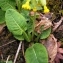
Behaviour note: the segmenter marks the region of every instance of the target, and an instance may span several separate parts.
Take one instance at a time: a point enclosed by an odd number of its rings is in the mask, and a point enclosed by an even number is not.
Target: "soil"
[[[13,61],[18,47],[19,43],[19,41],[15,39],[12,35],[7,29],[5,26],[1,34],[0,35],[0,59],[1,61],[3,56],[3,60],[6,60],[8,56],[9,55],[10,55],[10,59],[8,59]],[[22,55],[22,51],[21,49],[18,57],[16,63],[25,63],[24,60],[25,62],[23,55],[22,57],[23,53]]]

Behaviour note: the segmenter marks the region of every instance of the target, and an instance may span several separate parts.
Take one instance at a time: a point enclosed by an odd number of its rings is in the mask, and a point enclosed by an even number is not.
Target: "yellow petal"
[[[44,6],[44,13],[48,13],[49,11],[50,10],[46,7],[48,6]]]
[[[22,8],[30,10],[31,8],[28,1],[27,3],[26,1],[26,3],[22,5]]]
[[[36,11],[38,10],[35,8],[33,8],[34,13]]]

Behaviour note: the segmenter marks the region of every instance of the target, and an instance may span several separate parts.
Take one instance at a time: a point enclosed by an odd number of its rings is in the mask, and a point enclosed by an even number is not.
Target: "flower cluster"
[[[32,9],[35,13],[37,10],[37,6],[39,7],[40,6],[44,6],[44,13],[48,13],[49,11],[49,10],[46,5],[46,0],[42,1],[44,3],[40,4],[42,3],[39,4],[39,2],[36,7],[35,5],[33,8],[31,8],[30,3],[31,0],[27,0],[25,4],[22,5],[22,8],[29,10],[31,10]]]

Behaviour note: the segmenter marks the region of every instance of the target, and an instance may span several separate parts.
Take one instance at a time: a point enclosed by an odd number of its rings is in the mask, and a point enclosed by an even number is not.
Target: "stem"
[[[37,43],[40,37],[40,34],[38,34],[37,38],[35,40]]]
[[[39,39],[44,29],[43,30],[44,27],[42,25],[41,29],[41,33],[37,35],[37,38],[35,40],[37,43]]]
[[[30,40],[26,32],[23,31],[23,35],[28,43],[29,41],[30,43]]]
[[[21,10],[21,1],[20,0],[16,0],[16,2],[18,9],[19,13]]]
[[[32,30],[33,28],[32,35],[32,42],[34,37],[34,35],[35,25],[36,15],[36,11],[34,14],[33,21],[32,19],[33,23]]]

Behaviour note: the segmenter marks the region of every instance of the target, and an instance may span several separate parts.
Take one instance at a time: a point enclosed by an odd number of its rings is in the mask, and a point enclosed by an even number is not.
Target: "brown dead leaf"
[[[2,31],[5,26],[5,24],[0,24],[0,35]]]
[[[44,19],[40,21],[37,23],[36,22],[35,31],[38,31],[36,32],[41,33],[41,27],[44,26],[43,30],[45,30],[52,26],[52,24],[50,20],[48,20],[45,16]]]
[[[53,63],[54,60],[57,53],[57,40],[52,33],[48,38],[48,39],[43,42],[42,42],[45,46],[48,52],[49,58],[50,58],[49,62],[52,63]]]
[[[62,59],[63,59],[63,57],[59,52],[57,55],[57,58]]]
[[[54,23],[53,30],[54,31],[59,27],[63,20],[63,17],[61,17],[60,21],[56,23]]]
[[[58,46],[57,51],[58,49],[58,53],[63,54],[63,48],[61,48],[62,45],[60,40],[57,44]]]
[[[63,48],[58,48],[58,52],[61,53],[63,53]]]
[[[50,17],[51,19],[52,13],[44,14],[37,12],[36,11],[36,15],[38,15],[38,17],[36,19],[35,26],[35,30],[37,33],[41,33],[42,30],[41,29],[42,26],[44,26],[43,30],[45,30],[52,26],[52,21],[49,20]],[[31,16],[34,16],[34,12],[32,10],[30,13]]]
[[[63,31],[63,25],[59,26],[59,27],[56,31],[56,32]]]
[[[62,59],[63,61],[63,55],[59,53],[58,52],[55,59],[55,63],[60,63],[60,59]]]
[[[62,42],[57,42],[57,47],[58,45],[57,49],[57,53],[55,59],[54,58],[55,63],[61,63],[60,60],[61,58],[63,61],[63,54],[62,56],[63,52],[63,48],[60,48],[62,44],[60,43]]]

